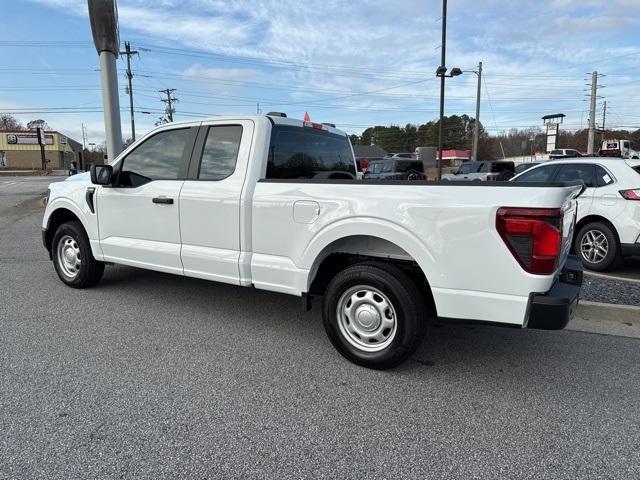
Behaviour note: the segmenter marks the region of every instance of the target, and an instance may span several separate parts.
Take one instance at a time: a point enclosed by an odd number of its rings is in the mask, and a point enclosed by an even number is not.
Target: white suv
[[[609,270],[619,264],[624,256],[640,255],[640,160],[625,160],[620,158],[584,157],[579,159],[556,160],[543,163],[516,176],[511,180],[517,182],[543,182],[548,183],[561,182],[582,181],[587,188],[578,200],[578,212],[574,248],[586,268],[599,271]]]

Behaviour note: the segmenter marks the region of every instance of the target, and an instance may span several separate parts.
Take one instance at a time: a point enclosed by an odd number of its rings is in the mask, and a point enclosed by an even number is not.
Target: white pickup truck
[[[99,282],[106,264],[116,263],[300,296],[308,309],[314,296],[322,299],[323,324],[332,343],[349,360],[370,368],[385,369],[401,363],[418,347],[430,317],[472,320],[535,328],[560,329],[565,327],[578,298],[582,277],[580,262],[569,256],[580,186],[505,182],[357,181],[354,157],[347,135],[331,126],[291,119],[276,113],[270,115],[233,117],[160,126],[130,146],[109,165],[93,166],[91,171],[50,186],[43,222],[43,240],[60,279],[70,287],[87,288]]]

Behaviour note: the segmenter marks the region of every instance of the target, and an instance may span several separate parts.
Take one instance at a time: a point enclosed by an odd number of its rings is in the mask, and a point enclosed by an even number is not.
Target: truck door
[[[254,123],[248,119],[239,121],[207,122],[201,126],[192,155],[187,179],[184,183],[180,195],[180,228],[182,245],[181,257],[185,275],[235,284],[240,284],[239,260],[240,256],[240,220],[241,198],[254,130]]]
[[[112,187],[98,187],[96,206],[100,242],[105,261],[109,261],[178,274],[183,274],[180,258],[179,195],[198,127],[188,127],[164,129],[146,139],[117,163],[114,169],[118,172],[116,185]]]

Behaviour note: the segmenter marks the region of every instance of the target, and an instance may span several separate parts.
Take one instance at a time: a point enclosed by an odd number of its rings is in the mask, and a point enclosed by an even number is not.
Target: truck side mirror
[[[110,165],[92,165],[90,171],[90,175],[92,184],[101,185],[111,185],[111,182],[113,174],[113,167]]]

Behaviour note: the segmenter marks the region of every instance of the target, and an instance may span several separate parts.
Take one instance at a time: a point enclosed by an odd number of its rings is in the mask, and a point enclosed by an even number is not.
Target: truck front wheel
[[[81,223],[77,221],[72,221],[60,225],[55,232],[52,243],[52,254],[55,269],[60,279],[67,285],[74,288],[88,288],[98,283],[104,273],[104,263],[98,261],[93,257],[88,237]]]
[[[381,263],[366,263],[354,265],[338,273],[329,284],[324,296],[323,313],[324,327],[331,342],[342,355],[352,362],[368,368],[379,369],[391,368],[403,362],[417,349],[425,332],[426,322],[426,307],[424,297],[412,279],[397,267]]]

